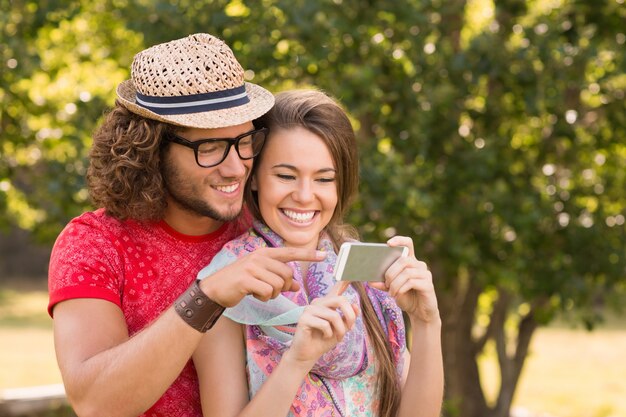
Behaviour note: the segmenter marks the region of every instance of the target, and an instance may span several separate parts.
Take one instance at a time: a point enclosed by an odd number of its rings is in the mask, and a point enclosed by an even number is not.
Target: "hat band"
[[[166,97],[145,95],[138,92],[136,94],[136,103],[140,106],[160,115],[169,115],[193,113],[225,109],[235,107],[249,103],[249,99],[244,85],[238,87],[220,91],[205,93],[182,96],[170,96]]]

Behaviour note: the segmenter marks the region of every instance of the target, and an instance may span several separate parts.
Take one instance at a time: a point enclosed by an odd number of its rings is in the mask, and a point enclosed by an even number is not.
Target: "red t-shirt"
[[[130,337],[144,328],[172,305],[179,295],[190,286],[199,271],[208,264],[225,243],[242,233],[248,226],[247,221],[238,221],[224,224],[219,230],[207,235],[189,236],[178,233],[164,222],[148,223],[131,220],[121,221],[106,215],[103,209],[92,212],[88,212],[72,220],[59,235],[52,251],[49,270],[49,312],[52,317],[54,305],[62,301],[77,298],[95,298],[107,300],[119,306],[126,318]],[[197,377],[193,364],[190,359],[179,376],[164,394],[144,415],[149,416],[202,416]]]

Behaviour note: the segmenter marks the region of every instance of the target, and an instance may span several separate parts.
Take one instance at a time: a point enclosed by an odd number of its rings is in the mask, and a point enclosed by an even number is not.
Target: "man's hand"
[[[260,248],[241,258],[201,281],[200,285],[203,292],[212,300],[225,307],[231,307],[237,304],[245,295],[252,295],[263,302],[276,297],[283,291],[295,291],[299,290],[299,284],[293,281],[293,271],[287,263],[292,261],[313,262],[318,262],[326,258],[326,253],[318,251],[296,248]]]

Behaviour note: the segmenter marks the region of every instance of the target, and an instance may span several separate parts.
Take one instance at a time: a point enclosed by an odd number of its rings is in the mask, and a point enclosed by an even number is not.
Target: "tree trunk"
[[[506,344],[504,332],[504,322],[499,328],[503,336],[496,336],[497,350],[501,373],[501,384],[499,393],[496,404],[489,416],[494,417],[509,417],[511,407],[515,391],[517,387],[523,366],[527,357],[529,345],[533,335],[538,326],[534,316],[537,307],[535,305],[526,315],[521,318],[517,331],[517,337],[514,346],[514,352],[509,353]],[[499,295],[505,299],[504,304],[508,306],[510,297],[507,293],[501,290]],[[506,310],[503,315],[506,321]],[[543,301],[537,301],[538,306]]]
[[[480,383],[479,371],[476,360],[476,346],[472,339],[472,330],[478,298],[483,289],[469,277],[464,284],[459,284],[453,293],[457,294],[442,301],[442,317],[443,325],[442,332],[446,386],[446,400],[445,415],[452,417],[485,417],[488,409]],[[465,280],[459,280],[458,283]]]
[[[446,401],[444,412],[447,417],[508,417],[523,365],[525,361],[532,336],[538,325],[533,315],[542,302],[535,303],[527,314],[521,317],[516,336],[513,341],[505,332],[505,324],[512,310],[516,308],[517,304],[513,295],[502,289],[498,290],[498,299],[494,302],[489,324],[484,334],[476,340],[471,331],[475,325],[476,310],[479,296],[484,289],[470,276],[457,279],[448,290],[448,296],[440,302],[443,325],[443,345],[446,386]],[[495,404],[492,408],[487,402],[481,384],[477,359],[482,352],[488,340],[493,340],[496,346],[497,358],[500,369],[501,382]]]

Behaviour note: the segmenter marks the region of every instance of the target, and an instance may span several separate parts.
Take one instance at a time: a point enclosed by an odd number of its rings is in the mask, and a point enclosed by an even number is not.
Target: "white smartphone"
[[[384,275],[386,271],[399,257],[408,255],[408,248],[403,246],[399,247],[392,247],[382,243],[345,242],[341,245],[334,273],[334,276],[337,281],[384,281]]]

